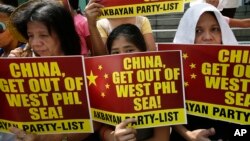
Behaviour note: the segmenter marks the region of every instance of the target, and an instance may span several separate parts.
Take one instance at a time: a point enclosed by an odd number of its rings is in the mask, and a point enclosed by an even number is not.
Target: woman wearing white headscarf
[[[175,37],[173,42],[176,43],[194,44],[196,28],[196,26],[201,15],[204,13],[209,11],[214,13],[218,22],[220,26],[222,38],[222,44],[227,45],[236,45],[238,44],[236,39],[232,31],[229,26],[226,22],[219,10],[213,6],[209,4],[205,3],[199,3],[201,4],[197,4],[189,8],[184,14],[180,21]]]
[[[238,44],[236,39],[232,31],[217,8],[209,4],[205,3],[201,3],[193,6],[186,11],[183,16],[180,22],[174,39],[174,43],[185,44],[213,44],[234,45]],[[170,140],[177,141],[210,141],[210,139],[215,140],[221,139],[226,140],[231,140],[233,135],[234,135],[235,129],[240,129],[245,127],[235,124],[227,122],[205,118],[189,115],[187,115],[188,120],[188,124],[184,126],[182,125],[173,126],[174,129],[170,136]]]

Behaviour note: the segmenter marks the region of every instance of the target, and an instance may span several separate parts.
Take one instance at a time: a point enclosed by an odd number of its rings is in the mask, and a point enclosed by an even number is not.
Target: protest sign
[[[56,133],[73,133],[93,132],[92,122],[90,116],[88,98],[87,98],[83,74],[83,60],[81,56],[74,56],[70,57],[52,57],[22,58],[0,58],[0,97],[1,101],[0,112],[0,132],[9,132],[8,127],[16,127],[24,130],[25,131],[39,134]]]
[[[235,123],[246,125],[250,125],[250,55],[250,48],[243,46],[234,46],[212,45],[193,45],[171,44],[159,44],[158,47],[159,50],[182,50],[182,54],[184,67],[185,85],[186,103],[187,113],[193,115],[219,120]]]
[[[114,18],[129,17],[143,15],[148,15],[163,14],[175,12],[183,12],[184,10],[184,8],[185,0],[132,0],[134,1],[118,0],[113,1],[109,0],[101,0],[99,3],[105,6],[102,8],[102,12],[100,18]]]
[[[110,55],[85,58],[86,72],[86,76],[91,108],[91,112],[93,120],[111,125],[116,125],[128,118],[136,118],[137,122],[130,124],[135,128],[145,128],[178,124],[186,124],[186,114],[185,110],[182,65],[181,55],[180,51],[164,51],[162,52],[148,52],[128,54]]]

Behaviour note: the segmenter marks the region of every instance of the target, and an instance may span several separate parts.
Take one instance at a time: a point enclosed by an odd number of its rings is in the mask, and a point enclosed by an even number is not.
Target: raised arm
[[[234,27],[249,28],[250,26],[250,18],[244,19],[239,19],[231,18],[230,17],[229,22],[230,27]]]
[[[100,0],[90,0],[86,7],[85,8],[85,13],[88,20],[89,29],[90,33],[90,37],[92,46],[92,54],[95,56],[101,55],[105,55],[109,53],[108,52],[99,32],[96,25],[97,19],[97,17],[101,14],[101,10],[100,8],[104,7],[101,4],[97,3]]]

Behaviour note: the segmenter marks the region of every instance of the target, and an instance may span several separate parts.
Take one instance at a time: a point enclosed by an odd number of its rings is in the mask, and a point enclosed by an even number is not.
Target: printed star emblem
[[[96,86],[96,81],[95,81],[98,76],[95,76],[91,70],[89,77],[88,75],[87,77],[89,81],[89,87],[92,83],[93,84]]]
[[[101,66],[100,64],[98,67],[99,70],[102,70],[103,68],[102,64]]]
[[[191,73],[191,79],[196,79],[197,75],[193,73],[192,75]]]
[[[188,58],[188,54],[187,53],[183,53],[182,57],[186,60]]]
[[[192,63],[193,64],[189,65],[191,69],[192,69],[196,68],[196,64]]]
[[[101,95],[103,98],[106,96],[104,92],[102,92]]]
[[[105,74],[104,77],[106,79],[108,79],[108,74]]]
[[[187,83],[186,81],[184,84],[185,87],[188,87],[189,85],[188,81]]]
[[[106,89],[109,89],[111,87],[109,86],[111,85],[107,84],[105,85]]]

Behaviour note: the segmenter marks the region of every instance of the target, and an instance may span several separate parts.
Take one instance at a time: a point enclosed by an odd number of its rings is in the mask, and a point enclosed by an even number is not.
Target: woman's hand
[[[88,4],[86,6],[84,11],[88,20],[89,24],[89,26],[94,25],[96,25],[97,17],[101,15],[101,8],[103,8],[103,5],[102,5],[98,3],[100,0],[90,0]]]
[[[13,127],[12,126],[9,130],[16,135],[16,141],[35,141],[37,135],[35,134],[28,133],[26,132],[21,129]]]
[[[10,57],[31,57],[32,56],[32,52],[30,47],[27,43],[23,49],[23,47],[19,47],[12,50],[11,51],[9,55],[7,56]]]
[[[116,126],[114,133],[114,140],[117,141],[136,141],[136,129],[135,129],[131,127],[127,127],[128,124],[134,122],[136,122],[136,119],[132,118],[128,118],[130,119],[127,119],[122,122]]]
[[[215,130],[214,128],[211,128],[207,129],[199,129],[191,131],[188,131],[187,133],[189,137],[189,140],[192,141],[210,141],[209,136],[211,136],[215,134]]]

